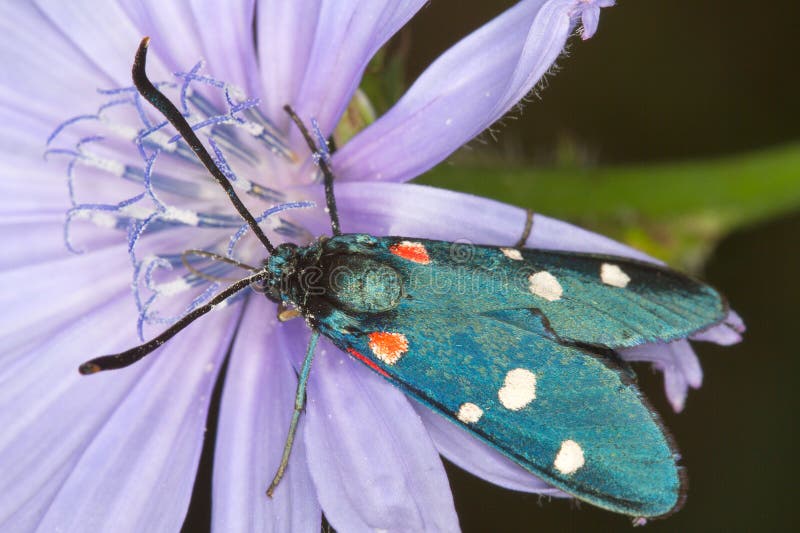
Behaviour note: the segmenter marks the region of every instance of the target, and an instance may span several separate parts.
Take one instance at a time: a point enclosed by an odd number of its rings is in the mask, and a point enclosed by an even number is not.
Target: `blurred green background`
[[[570,56],[559,61],[562,70],[550,79],[540,98],[528,104],[519,120],[512,120],[499,130],[498,143],[475,143],[419,181],[492,197],[574,222],[638,246],[680,268],[693,270],[723,291],[745,319],[749,328],[743,344],[728,348],[696,344],[706,374],[704,387],[691,392],[684,412],[676,416],[665,401],[661,376],[640,365],[641,385],[675,435],[689,473],[689,497],[683,510],[669,519],[648,524],[647,531],[792,531],[797,521],[791,505],[797,468],[795,426],[799,403],[792,386],[800,368],[793,330],[800,294],[800,108],[796,35],[800,9],[797,2],[626,0],[603,12],[597,36],[585,43],[573,39]],[[463,531],[609,531],[630,529],[627,519],[586,506],[507,491],[492,486],[452,466],[449,470]],[[407,72],[410,81],[453,41],[514,2],[437,0],[422,11],[407,30]]]
[[[417,181],[491,197],[576,223],[637,246],[679,268],[695,272],[725,293],[749,327],[744,343],[726,348],[697,343],[706,376],[702,389],[690,393],[684,413],[674,414],[665,399],[661,375],[639,365],[641,386],[675,436],[689,472],[689,496],[684,510],[666,520],[649,523],[645,531],[779,531],[796,529],[793,507],[796,460],[795,418],[800,404],[792,389],[800,368],[793,330],[800,294],[800,112],[797,31],[800,7],[796,1],[624,0],[602,13],[598,34],[586,43],[573,38],[569,56],[558,61],[562,71],[550,77],[541,98],[530,101],[520,118],[498,129],[497,141],[475,142]],[[625,531],[632,528],[628,519],[584,505],[503,490],[447,465],[463,531]],[[390,44],[382,61],[377,61],[363,86],[378,109],[387,107],[430,62],[460,38],[515,2],[510,1],[434,0]],[[207,528],[212,445],[204,452],[195,495],[184,530]]]

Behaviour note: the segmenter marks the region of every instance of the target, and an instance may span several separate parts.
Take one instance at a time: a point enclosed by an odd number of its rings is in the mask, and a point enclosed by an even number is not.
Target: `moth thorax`
[[[376,313],[391,310],[399,304],[402,296],[403,281],[401,275],[393,268],[358,254],[350,255],[338,254],[331,257],[325,264],[326,277],[328,281],[328,297],[341,308],[347,311],[363,313]]]

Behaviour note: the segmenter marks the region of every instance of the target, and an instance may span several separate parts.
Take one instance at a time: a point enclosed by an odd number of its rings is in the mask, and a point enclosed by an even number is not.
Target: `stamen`
[[[66,247],[71,253],[80,254],[84,253],[84,250],[75,248],[71,240],[70,231],[72,220],[79,219],[89,220],[99,227],[121,229],[128,226],[129,222],[128,217],[121,216],[137,202],[144,198],[144,193],[140,193],[139,195],[125,200],[115,205],[103,204],[80,204],[68,210],[64,227],[64,233],[63,237]]]
[[[184,171],[203,168],[190,146],[173,133],[168,121],[154,115],[134,85],[115,89],[102,89],[97,92],[107,98],[94,113],[75,116],[59,124],[48,137],[45,157],[60,155],[67,157],[67,186],[71,203],[64,225],[64,245],[73,253],[84,252],[73,242],[76,220],[87,221],[104,228],[126,232],[129,257],[133,268],[132,291],[137,309],[137,333],[143,340],[145,324],[174,324],[184,320],[179,316],[162,316],[159,310],[169,309],[168,315],[187,304],[184,313],[192,313],[214,298],[221,281],[244,264],[218,256],[209,264],[198,258],[186,258],[184,254],[149,249],[143,260],[141,236],[149,236],[182,226],[228,230],[225,237],[216,232],[203,248],[227,251],[230,258],[248,229],[238,216],[212,212],[220,195],[209,176]],[[197,63],[188,73],[178,73],[175,81],[157,82],[154,87],[179,93],[182,115],[190,118],[189,129],[206,134],[216,166],[233,186],[260,200],[275,204],[256,219],[258,223],[266,221],[271,230],[292,240],[309,239],[310,235],[304,228],[281,217],[270,217],[285,210],[314,207],[315,203],[306,201],[286,202],[283,193],[244,177],[251,170],[262,172],[265,153],[295,164],[299,159],[290,148],[286,136],[257,108],[258,98],[246,98],[241,89],[200,73],[203,63]],[[99,178],[117,177],[142,186],[141,192],[116,203],[88,202],[79,197],[84,190],[77,178],[86,179],[75,167],[81,165],[104,172]],[[140,156],[141,162],[131,163],[108,156],[100,149],[89,145],[128,141]],[[83,136],[71,146],[58,146],[58,140],[68,139],[67,134],[97,127],[97,135]],[[177,206],[170,202],[173,195],[200,202]],[[323,157],[329,154],[318,127],[313,123]],[[220,308],[244,296],[241,291],[215,307]],[[165,162],[174,164],[181,174],[163,170]],[[161,240],[148,238],[147,243],[172,242],[166,233]],[[179,298],[179,305],[163,298]],[[208,96],[215,91],[220,98]],[[208,204],[210,209],[195,207]]]
[[[255,196],[268,201],[274,201],[283,199],[283,194],[264,187],[259,186],[247,179],[237,177],[230,167],[224,155],[214,140],[210,137],[208,140],[211,146],[215,156],[215,162],[220,169],[233,186],[252,196]]]
[[[175,73],[176,77],[183,77],[184,81],[181,87],[180,97],[181,107],[184,115],[189,115],[190,111],[187,102],[187,95],[191,82],[196,79],[195,74],[205,65],[203,60],[197,62],[188,74],[179,73]]]
[[[318,148],[313,154],[314,159],[316,164],[319,165],[321,160],[330,165],[330,151],[327,140],[320,130],[319,125],[316,119],[312,118],[311,123],[312,129],[316,138],[316,144]]]
[[[301,242],[307,242],[311,240],[312,236],[306,229],[283,218],[279,218],[279,224],[274,229],[275,232],[279,234],[287,237],[291,240]]]
[[[316,207],[316,203],[309,201],[300,201],[281,204],[268,209],[258,217],[255,218],[258,223],[265,221],[270,216],[277,213],[291,209],[306,208]],[[247,224],[240,226],[239,230],[231,237],[228,247],[227,256],[229,257],[233,257],[233,251],[236,245],[249,228]]]
[[[63,131],[68,127],[73,125],[79,122],[87,120],[96,120],[98,119],[97,115],[80,115],[69,119],[65,121],[58,125],[55,129],[48,137],[46,141],[46,145],[49,146],[54,139]]]
[[[139,308],[139,315],[137,319],[137,333],[141,341],[144,339],[144,324],[174,324],[206,302],[216,293],[219,287],[219,283],[212,283],[205,288],[200,295],[195,297],[180,315],[165,317],[159,316],[158,312],[149,312],[152,306],[159,296],[172,296],[186,291],[202,284],[203,280],[197,278],[193,281],[187,280],[185,276],[168,283],[156,284],[153,278],[155,271],[160,268],[168,270],[173,270],[173,264],[162,257],[148,257],[149,261],[144,269],[144,285],[152,293]],[[141,302],[141,294],[136,294],[137,302]],[[142,272],[141,267],[138,272]],[[139,289],[134,289],[137,293]]]

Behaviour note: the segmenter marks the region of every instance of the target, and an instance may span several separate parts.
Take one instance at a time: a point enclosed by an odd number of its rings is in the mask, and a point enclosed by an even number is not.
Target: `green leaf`
[[[626,242],[673,264],[692,270],[699,269],[717,241],[733,229],[800,208],[800,145],[792,145],[749,154],[714,159],[655,165],[639,165],[586,168],[567,167],[545,168],[482,164],[443,164],[421,177],[416,182],[475,194],[530,208],[547,215],[567,220]]]
[[[347,107],[342,117],[336,127],[333,134],[336,146],[342,146],[353,137],[367,126],[375,121],[376,116],[375,111],[369,99],[361,89],[357,89]]]

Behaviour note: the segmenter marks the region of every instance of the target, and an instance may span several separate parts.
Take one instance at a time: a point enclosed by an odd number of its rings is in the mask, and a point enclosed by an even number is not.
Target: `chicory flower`
[[[217,531],[318,531],[322,511],[337,530],[458,530],[458,522],[439,453],[478,476],[511,489],[552,494],[556,491],[455,426],[424,409],[323,339],[309,385],[308,401],[286,477],[271,500],[262,494],[280,459],[308,331],[300,321],[278,324],[273,304],[256,294],[232,302],[191,326],[149,358],[132,367],[93,378],[80,377],[75,368],[88,357],[128,349],[208,298],[235,269],[201,262],[186,270],[182,251],[215,248],[257,265],[265,252],[245,233],[223,194],[152,111],[130,89],[130,62],[141,36],[152,36],[149,72],[181,104],[255,214],[273,206],[324,205],[310,154],[281,108],[287,102],[329,136],[349,103],[371,56],[426,2],[322,1],[51,2],[45,0],[1,4],[0,159],[3,255],[0,260],[2,364],[0,372],[0,492],[0,528],[17,531],[178,531],[188,507],[201,450],[211,392],[226,354],[230,354],[215,450],[212,520]],[[500,118],[533,88],[556,60],[573,30],[582,23],[585,39],[596,31],[600,8],[614,3],[607,0],[524,0],[470,35],[434,61],[393,108],[331,156],[344,231],[502,244],[515,242],[525,222],[524,210],[472,196],[404,183],[432,167]],[[700,386],[701,368],[686,340],[667,345],[639,347],[622,353],[627,359],[650,361],[664,371],[669,399],[679,410],[689,386]],[[526,246],[645,256],[616,242],[538,214]],[[274,240],[302,242],[329,231],[325,211],[306,208],[273,213],[262,225]],[[736,343],[741,325],[732,314],[729,323],[702,334],[703,340]]]

